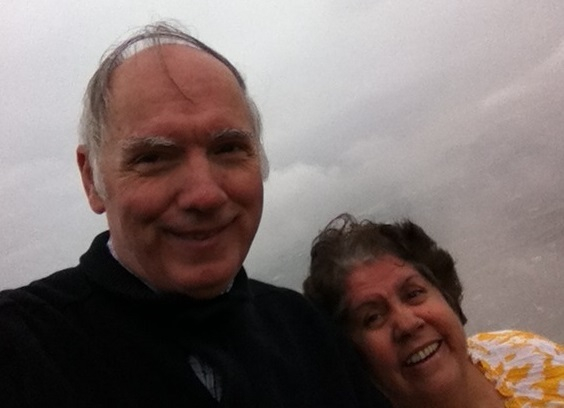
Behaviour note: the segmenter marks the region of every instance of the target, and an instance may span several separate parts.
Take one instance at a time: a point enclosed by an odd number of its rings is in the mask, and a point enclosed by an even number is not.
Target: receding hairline
[[[243,90],[247,91],[246,83],[238,69],[224,56],[208,45],[188,33],[185,28],[174,21],[159,21],[153,24],[149,24],[141,28],[132,34],[126,39],[115,44],[109,48],[103,53],[97,72],[106,72],[106,79],[119,66],[126,60],[134,56],[147,49],[169,45],[177,45],[199,50],[220,62],[230,70]]]
[[[206,77],[212,76],[214,84],[221,84],[232,95],[234,103],[241,107],[245,111],[244,125],[237,131],[248,135],[259,147],[260,143],[260,136],[255,128],[253,113],[245,91],[239,84],[236,77],[221,61],[204,51],[196,47],[174,43],[145,48],[127,58],[110,73],[107,88],[108,99],[105,120],[107,127],[106,131],[111,130],[112,118],[116,101],[121,100],[117,95],[123,90],[128,90],[138,74],[143,75],[144,69],[157,69],[156,74],[150,73],[149,80],[157,76],[161,78],[153,85],[158,85],[161,80],[171,85],[179,95],[189,101],[191,101],[190,88],[201,81],[197,76]],[[211,132],[211,134],[222,133],[232,128],[227,128]],[[197,78],[190,78],[193,74]]]
[[[262,141],[262,122],[259,109],[248,91],[244,78],[237,68],[224,56],[203,42],[192,36],[176,22],[161,21],[143,27],[126,39],[107,49],[102,56],[98,67],[88,83],[83,99],[83,107],[79,127],[79,143],[85,147],[88,154],[88,159],[92,164],[96,182],[102,190],[102,183],[97,163],[99,156],[100,147],[104,141],[107,130],[109,109],[111,105],[110,88],[110,81],[115,72],[122,64],[146,49],[162,49],[163,46],[172,45],[182,46],[202,52],[202,55],[208,54],[228,69],[238,84],[251,119],[252,132],[256,138],[261,164],[261,172],[264,180],[268,178],[269,168],[268,161]]]
[[[129,46],[134,49],[131,51],[126,50],[122,53],[121,58],[116,59],[110,70],[110,77],[124,65],[133,63],[138,58],[142,58],[146,55],[155,54],[158,56],[160,61],[170,58],[165,54],[170,54],[171,50],[182,51],[192,54],[201,58],[216,62],[220,66],[229,73],[231,77],[235,80],[244,93],[247,88],[239,80],[237,76],[225,62],[219,59],[214,55],[201,48],[191,43],[179,42],[174,42],[154,43],[152,42],[141,47]]]
[[[156,66],[161,69],[163,73],[178,89],[182,93],[179,83],[177,83],[178,73],[182,74],[184,70],[195,75],[208,75],[213,72],[216,75],[226,78],[231,82],[239,89],[242,101],[248,105],[248,97],[246,88],[242,86],[237,77],[221,60],[201,49],[189,44],[165,44],[159,44],[145,48],[129,56],[113,67],[108,76],[106,91],[109,98],[107,106],[111,105],[111,92],[117,77],[122,75],[127,70],[143,70],[145,66]],[[212,64],[204,68],[196,66],[189,67],[185,70],[181,65],[186,63],[203,64],[207,63]],[[181,68],[178,70],[175,64],[179,64]]]

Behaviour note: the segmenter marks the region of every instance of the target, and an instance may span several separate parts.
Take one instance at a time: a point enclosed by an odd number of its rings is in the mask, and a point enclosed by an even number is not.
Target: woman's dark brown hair
[[[357,221],[352,215],[344,213],[332,220],[314,240],[312,245],[309,275],[304,282],[303,287],[305,295],[339,322],[344,316],[344,280],[354,267],[386,255],[392,255],[408,263],[438,289],[464,325],[467,320],[461,308],[463,291],[452,256],[427,235],[422,228],[409,220],[389,224],[373,222],[369,220]]]

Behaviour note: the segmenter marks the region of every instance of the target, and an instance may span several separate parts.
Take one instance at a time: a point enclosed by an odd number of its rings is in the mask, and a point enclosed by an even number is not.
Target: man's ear
[[[87,196],[91,209],[98,214],[105,212],[105,206],[104,201],[97,190],[94,182],[93,169],[89,159],[87,150],[85,145],[78,145],[76,152],[76,156],[77,162],[81,176],[83,186]]]

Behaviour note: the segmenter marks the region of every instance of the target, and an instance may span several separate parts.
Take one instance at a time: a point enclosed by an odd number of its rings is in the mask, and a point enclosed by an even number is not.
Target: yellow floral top
[[[477,334],[468,338],[468,352],[473,362],[496,387],[498,391],[505,399],[505,407],[509,408],[564,407],[564,347],[535,334],[526,332],[507,330],[501,331]]]

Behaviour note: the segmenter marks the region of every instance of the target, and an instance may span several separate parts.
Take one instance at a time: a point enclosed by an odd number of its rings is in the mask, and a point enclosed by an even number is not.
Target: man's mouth
[[[212,230],[197,232],[190,233],[185,235],[187,239],[191,239],[197,241],[203,241],[217,234],[221,229],[216,229]]]
[[[220,226],[212,228],[208,228],[199,230],[190,230],[186,231],[176,230],[168,230],[172,235],[182,239],[196,241],[204,241],[209,239],[217,235],[227,228],[229,222]]]
[[[406,359],[404,364],[407,366],[413,366],[421,363],[427,360],[435,354],[441,345],[441,340],[436,342],[432,343],[420,350],[412,354]]]

